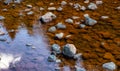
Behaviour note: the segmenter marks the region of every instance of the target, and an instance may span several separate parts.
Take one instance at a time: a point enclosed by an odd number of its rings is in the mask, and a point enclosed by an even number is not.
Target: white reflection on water
[[[21,56],[17,56],[17,57],[11,54],[1,53],[0,54],[0,70],[3,69],[7,69],[11,66],[9,65],[15,66],[15,63],[20,61],[21,60]]]

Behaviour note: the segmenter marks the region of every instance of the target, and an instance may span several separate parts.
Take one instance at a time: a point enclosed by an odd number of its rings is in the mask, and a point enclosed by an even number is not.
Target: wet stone
[[[75,66],[75,71],[87,71],[85,68],[77,66]]]
[[[84,15],[85,19],[85,24],[91,26],[95,25],[97,22],[97,21],[91,18],[90,18],[88,14],[86,14]]]
[[[67,2],[66,1],[62,1],[61,4],[61,6],[63,6],[67,4]]]
[[[66,44],[63,48],[63,49],[62,53],[66,56],[70,57],[74,57],[74,55],[75,55],[77,50],[74,44]]]
[[[61,53],[60,46],[57,44],[53,44],[52,46],[52,50],[56,52],[57,54]]]
[[[55,55],[51,55],[48,57],[48,61],[51,62],[55,62],[56,60],[56,56]]]
[[[66,29],[66,25],[62,24],[63,23],[59,23],[56,25],[57,29]]]
[[[51,12],[47,12],[46,14],[41,17],[40,18],[41,23],[47,23],[53,20],[54,18],[55,20],[57,16]]]
[[[58,7],[57,10],[58,11],[62,11],[64,9],[62,7]]]
[[[92,10],[96,10],[97,9],[97,5],[95,3],[91,3],[88,5],[88,9]]]
[[[34,13],[35,12],[31,11],[26,14],[28,15],[33,15]]]
[[[73,20],[69,18],[70,19],[66,19],[65,22],[68,23],[73,24]]]
[[[54,32],[56,31],[56,27],[54,26],[53,26],[49,28],[48,31],[49,32],[53,33]]]
[[[109,63],[104,63],[102,67],[109,70],[113,70],[112,71],[116,69],[117,68],[115,63],[113,62],[107,62]]]
[[[84,24],[80,24],[80,26],[79,24],[80,28],[85,28],[87,26]]]
[[[39,10],[41,11],[46,10],[42,7],[41,6]]]
[[[59,34],[55,34],[55,37],[59,39],[62,39],[64,35],[64,33],[57,33]]]

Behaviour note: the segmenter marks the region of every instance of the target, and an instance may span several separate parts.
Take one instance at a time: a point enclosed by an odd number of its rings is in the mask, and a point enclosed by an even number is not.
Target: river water
[[[1,26],[0,30],[6,33],[4,34],[6,35],[2,35],[0,36],[1,42],[0,40],[0,45],[1,61],[2,59],[2,54],[6,55],[6,58],[5,55],[3,59],[5,60],[9,59],[10,54],[13,58],[17,58],[19,59],[14,65],[13,67],[10,63],[8,69],[3,69],[5,70],[1,69],[0,71],[54,71],[54,65],[56,64],[52,63],[51,63],[47,61],[47,57],[49,56],[50,52],[48,46],[48,44],[46,40],[45,36],[43,36],[43,32],[41,32],[41,30],[40,25],[35,26],[30,30],[29,30],[25,27],[23,27],[19,26],[18,30],[7,30],[7,32],[5,26],[2,25],[2,23],[0,23],[0,28]],[[9,35],[11,34],[9,33],[14,34],[14,38]],[[15,32],[17,33],[14,33]],[[29,33],[30,32],[32,33]],[[5,40],[2,40],[3,39]]]

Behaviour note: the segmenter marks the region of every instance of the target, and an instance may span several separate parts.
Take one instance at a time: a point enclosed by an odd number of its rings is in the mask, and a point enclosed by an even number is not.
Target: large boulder
[[[114,62],[107,62],[109,63],[105,63],[101,66],[104,68],[112,71],[116,69],[117,68]]]
[[[74,57],[75,53],[76,55],[76,51],[77,51],[75,46],[73,45],[75,44],[66,44],[63,48],[63,52],[62,53],[66,56],[70,57]]]
[[[40,17],[41,24],[42,23],[47,23],[53,20],[54,19],[56,19],[56,15],[51,12],[47,12],[46,14]]]
[[[97,22],[97,21],[91,18],[90,18],[88,14],[86,14],[84,15],[85,19],[85,24],[91,26],[95,25]]]

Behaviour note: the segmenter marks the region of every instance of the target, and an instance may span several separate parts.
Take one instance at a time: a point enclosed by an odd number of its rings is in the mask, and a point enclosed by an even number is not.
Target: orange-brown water
[[[62,46],[67,43],[74,43],[77,49],[77,53],[83,53],[83,63],[85,67],[89,70],[92,69],[96,69],[96,71],[102,69],[102,64],[108,62],[112,61],[116,63],[118,69],[115,71],[119,71],[120,69],[120,61],[119,63],[120,57],[120,15],[120,11],[114,9],[120,5],[120,1],[118,0],[103,0],[103,4],[98,6],[98,9],[94,11],[88,10],[84,11],[77,11],[72,7],[69,5],[64,6],[62,12],[52,11],[53,13],[57,15],[57,19],[51,22],[41,26],[44,31],[44,35],[46,35],[48,36],[49,44],[57,43],[61,46]],[[63,0],[26,0],[21,3],[23,4],[19,4],[14,8],[12,7],[12,3],[11,5],[6,5],[2,4],[2,1],[0,4],[0,9],[6,8],[9,10],[6,12],[2,12],[2,10],[0,10],[0,15],[2,15],[6,17],[6,18],[4,21],[4,25],[7,31],[12,29],[17,30],[19,25],[23,25],[20,23],[24,23],[28,32],[29,33],[33,35],[34,31],[32,30],[33,24],[35,24],[39,17],[47,12],[48,12],[47,7],[49,7],[50,2],[52,2],[55,4],[52,6],[57,7],[61,6],[60,5],[59,3]],[[91,27],[92,26],[88,26],[83,29],[78,28],[78,25],[76,24],[69,24],[64,22],[64,20],[73,16],[78,16],[81,18],[76,20],[75,21],[74,23],[84,19],[83,15],[86,14],[87,12],[90,16],[91,17],[98,21],[98,24],[95,25]],[[58,22],[62,22],[67,25],[67,29],[63,30],[58,30],[54,33],[48,33],[47,30],[50,26],[56,25]],[[73,59],[67,59],[60,55],[61,56],[57,56],[63,61],[60,66],[69,65],[71,66],[71,68],[74,66],[75,62]],[[67,35],[72,35],[72,37],[67,39],[66,38],[59,40],[54,40],[54,34],[59,32],[64,32],[66,36]],[[18,40],[17,38],[15,42],[14,41],[15,46],[19,46],[19,42],[17,42],[22,36],[28,38],[27,37],[29,36],[23,36],[25,34],[20,34],[16,32],[13,33],[9,33],[9,35],[11,38],[15,40],[15,38],[19,35],[21,35]],[[25,12],[22,11],[27,8],[26,7],[27,4],[29,4],[33,5],[33,9],[32,9],[35,13],[31,16],[27,16]],[[87,6],[87,4],[83,4],[84,0],[65,0],[68,2],[78,3],[81,5]],[[103,20],[100,17],[102,16],[105,15],[109,16],[109,19]],[[23,12],[23,14],[26,15],[22,17],[18,16],[19,12]],[[39,7],[43,7],[47,10],[41,11],[39,11]],[[5,43],[1,42],[2,45],[6,45]],[[91,2],[95,2],[95,0],[90,0]],[[101,45],[101,43],[104,43],[104,45]],[[21,33],[24,32],[23,30]],[[21,47],[23,46],[21,45],[20,45]]]

